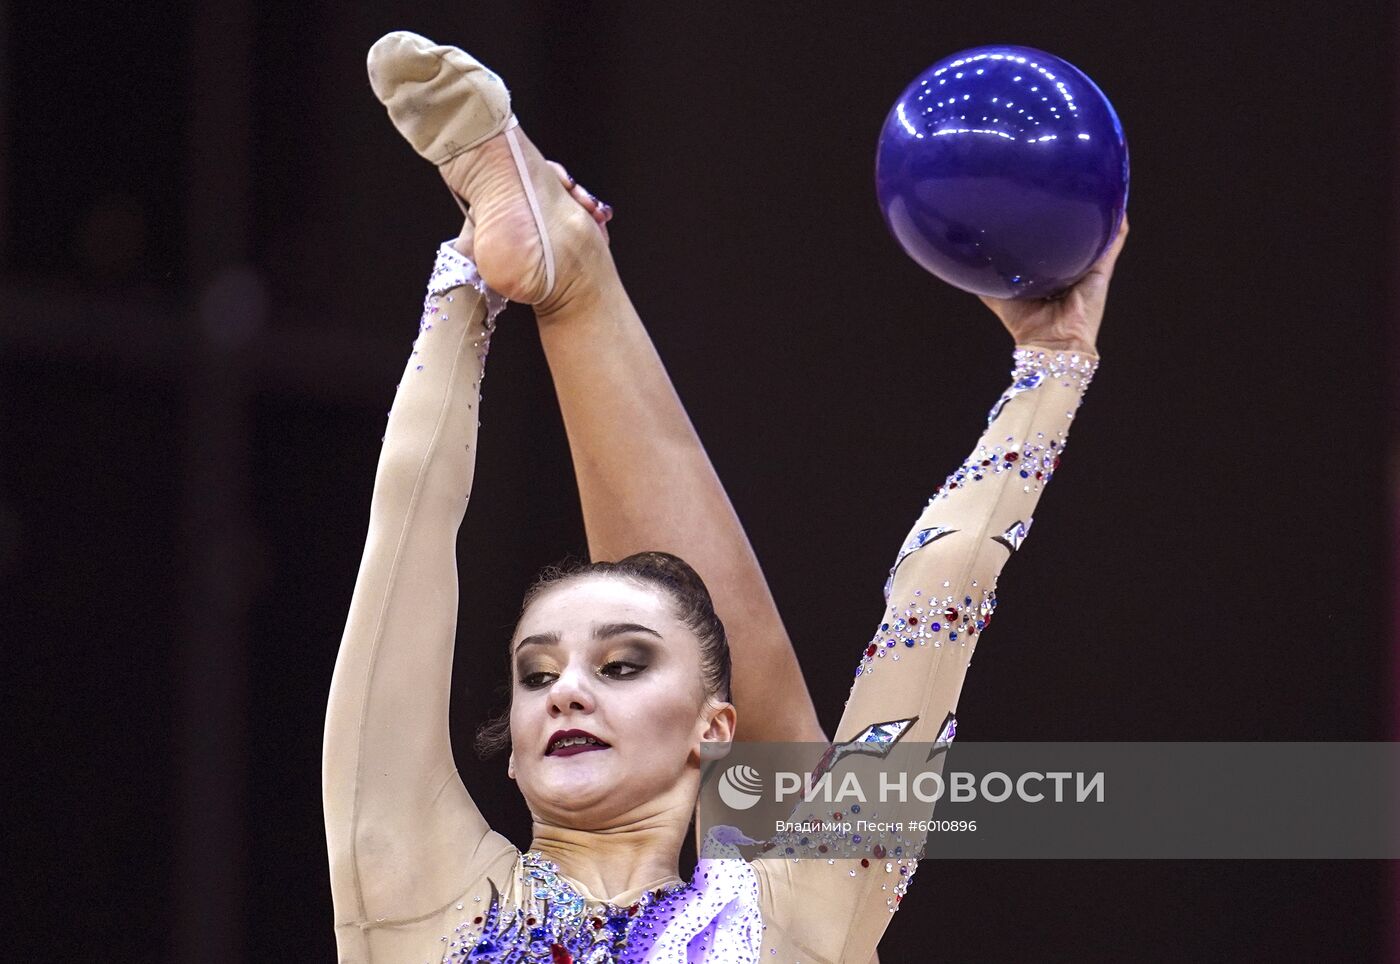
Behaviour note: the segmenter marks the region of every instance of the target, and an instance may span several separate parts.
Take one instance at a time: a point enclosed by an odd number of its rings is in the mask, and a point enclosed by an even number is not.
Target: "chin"
[[[602,805],[618,801],[627,782],[624,775],[618,768],[602,763],[583,762],[580,757],[594,754],[583,754],[579,756],[562,760],[544,759],[528,777],[528,791],[523,783],[522,790],[533,812],[550,815],[562,813],[573,816],[597,810]]]

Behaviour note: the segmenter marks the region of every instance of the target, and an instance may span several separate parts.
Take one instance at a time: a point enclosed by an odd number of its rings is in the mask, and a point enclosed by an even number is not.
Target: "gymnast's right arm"
[[[456,539],[473,480],[481,378],[494,316],[502,302],[481,285],[470,262],[444,244],[433,271],[419,332],[392,406],[374,484],[367,539],[331,684],[323,750],[323,796],[337,937],[341,961],[370,959],[368,930],[429,915],[460,896],[480,874],[479,868],[510,843],[491,830],[465,789],[454,765],[448,726],[452,660],[457,620]]]

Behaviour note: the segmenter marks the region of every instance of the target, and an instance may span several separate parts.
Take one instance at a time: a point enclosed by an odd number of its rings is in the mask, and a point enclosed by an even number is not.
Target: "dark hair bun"
[[[698,573],[680,557],[664,551],[645,551],[632,554],[614,564],[620,570],[633,570],[637,576],[656,582],[670,582],[679,593],[701,599],[712,608],[713,604],[707,588]]]

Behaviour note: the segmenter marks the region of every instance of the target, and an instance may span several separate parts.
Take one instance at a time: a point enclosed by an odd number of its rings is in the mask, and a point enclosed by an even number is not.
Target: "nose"
[[[594,710],[595,704],[587,674],[572,666],[564,670],[549,689],[548,699],[550,716],[557,717],[572,713],[590,713]]]

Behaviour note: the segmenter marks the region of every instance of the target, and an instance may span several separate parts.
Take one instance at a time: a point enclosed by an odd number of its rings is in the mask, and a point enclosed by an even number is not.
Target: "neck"
[[[531,847],[558,865],[561,872],[581,884],[594,896],[605,900],[679,876],[678,867],[680,849],[689,825],[689,813],[670,808],[650,816],[638,818],[606,830],[580,830],[535,819]]]

